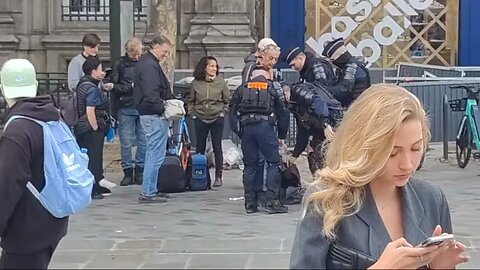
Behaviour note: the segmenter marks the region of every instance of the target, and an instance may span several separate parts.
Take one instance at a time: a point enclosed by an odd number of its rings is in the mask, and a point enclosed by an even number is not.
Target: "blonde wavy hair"
[[[355,101],[345,115],[343,120],[338,128],[332,141],[328,142],[325,160],[325,167],[318,172],[315,180],[310,187],[312,192],[305,198],[303,216],[310,209],[323,216],[323,233],[327,238],[334,239],[336,226],[343,217],[357,213],[361,207],[364,195],[364,187],[376,177],[381,175],[386,164],[389,159],[394,146],[395,135],[402,123],[411,119],[415,119],[421,122],[423,132],[424,150],[430,138],[427,116],[418,98],[403,88],[398,86],[385,84],[378,84],[370,87]]]

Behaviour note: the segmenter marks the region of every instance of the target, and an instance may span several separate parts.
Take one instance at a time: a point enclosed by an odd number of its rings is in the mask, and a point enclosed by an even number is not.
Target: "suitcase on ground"
[[[184,192],[186,188],[186,175],[181,163],[180,157],[176,155],[167,155],[162,165],[159,170],[157,188],[159,192],[168,193],[175,193]]]
[[[195,154],[190,157],[190,163],[186,171],[187,176],[188,180],[188,189],[192,191],[197,191],[210,189],[210,177],[208,168],[207,163],[207,159],[205,155],[201,154]]]

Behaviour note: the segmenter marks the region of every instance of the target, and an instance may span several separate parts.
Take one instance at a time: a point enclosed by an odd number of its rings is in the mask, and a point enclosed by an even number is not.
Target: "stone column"
[[[184,42],[188,48],[190,53],[190,66],[194,67],[198,60],[203,56],[208,55],[216,57],[222,68],[243,68],[244,64],[243,59],[250,53],[254,43],[252,36],[250,25],[250,21],[247,15],[247,0],[195,0],[195,11],[196,15],[192,19],[188,38]]]
[[[0,12],[0,69],[2,64],[10,58],[16,57],[16,51],[18,48],[20,40],[15,34],[15,21],[13,15],[12,4],[13,0],[2,0],[0,4],[0,10],[3,12]]]

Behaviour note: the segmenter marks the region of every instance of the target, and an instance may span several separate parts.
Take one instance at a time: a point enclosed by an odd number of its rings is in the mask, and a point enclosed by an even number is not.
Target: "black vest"
[[[86,116],[86,101],[88,90],[93,87],[99,87],[98,82],[89,76],[85,76],[80,79],[76,89],[77,105],[78,119],[79,117],[78,123],[75,127],[75,134],[82,134],[90,130],[91,128]],[[109,108],[109,104],[108,99],[104,93],[101,93],[102,99],[102,103],[96,107],[95,112],[98,125],[100,130],[106,131],[108,129],[107,124],[107,117],[108,119],[107,112]]]
[[[241,99],[239,106],[240,115],[247,115],[247,114],[268,116],[272,114],[274,110],[274,99],[272,91],[275,91],[272,86],[272,85],[267,82],[249,82],[239,87]]]

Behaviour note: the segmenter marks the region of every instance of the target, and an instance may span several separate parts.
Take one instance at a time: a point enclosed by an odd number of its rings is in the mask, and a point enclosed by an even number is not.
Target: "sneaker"
[[[156,197],[157,197],[168,198],[166,199],[170,198],[170,195],[166,193],[161,192],[157,192]]]
[[[92,200],[97,200],[104,199],[104,196],[102,194],[98,193],[93,193],[91,196]]]
[[[110,196],[111,194],[111,190],[102,186],[101,185],[98,189],[98,193],[104,196]]]
[[[216,178],[213,184],[213,187],[221,187],[223,185],[222,178],[220,177],[216,177]]]
[[[150,197],[148,196],[140,195],[139,199],[139,203],[141,204],[146,203],[163,203],[167,202],[167,200],[166,198],[154,196]]]
[[[266,207],[266,212],[270,214],[283,213],[287,213],[288,211],[288,207],[285,206],[280,203],[280,201],[276,200],[271,201],[267,202]]]
[[[99,185],[102,187],[109,189],[115,188],[118,185],[105,179],[103,179],[99,181]]]

